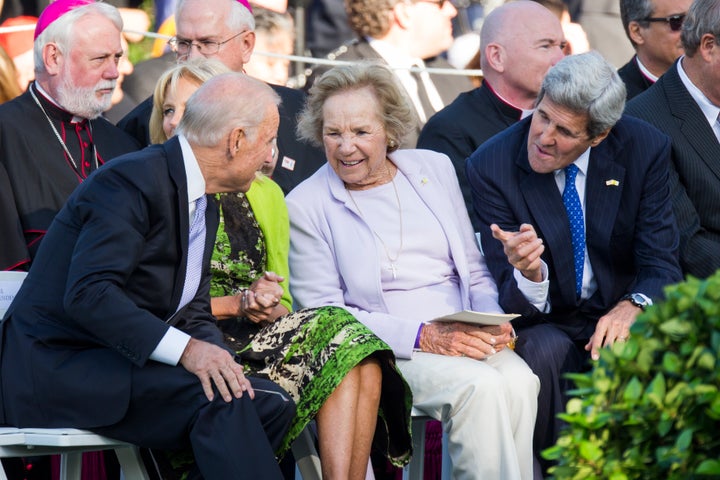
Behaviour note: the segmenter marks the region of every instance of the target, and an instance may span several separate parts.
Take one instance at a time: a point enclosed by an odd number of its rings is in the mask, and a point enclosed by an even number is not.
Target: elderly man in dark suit
[[[177,135],[166,143],[118,158],[98,171],[77,188],[51,226],[26,279],[1,324],[0,379],[0,424],[28,427],[78,427],[147,447],[165,449],[192,447],[200,473],[207,479],[255,478],[274,479],[282,477],[272,449],[278,447],[294,413],[293,402],[271,381],[246,378],[215,324],[209,304],[209,262],[218,222],[217,210],[206,195],[218,192],[247,190],[264,162],[271,157],[278,125],[277,96],[266,84],[234,72],[206,82],[189,101]]]
[[[521,119],[531,114],[544,77],[550,67],[563,58],[564,36],[560,22],[552,12],[537,2],[509,2],[493,10],[484,21],[481,33],[481,65],[484,76],[482,85],[474,90],[460,94],[452,103],[431,117],[419,136],[417,147],[445,153],[453,163],[475,232],[479,229],[479,224],[473,211],[471,191],[465,173],[465,160],[485,141]]]
[[[473,189],[475,209],[482,223],[481,240],[487,264],[497,283],[500,304],[505,311],[523,315],[513,323],[519,337],[516,351],[542,380],[534,441],[537,453],[555,443],[560,423],[554,416],[564,410],[567,385],[562,374],[587,368],[588,355],[597,360],[600,348],[628,338],[631,324],[644,307],[662,295],[662,286],[682,280],[677,258],[678,234],[673,220],[668,183],[669,139],[647,123],[622,115],[626,91],[614,68],[595,52],[567,57],[551,68],[545,78],[534,114],[485,143],[468,160],[468,178]]]
[[[717,121],[720,110],[720,71],[718,64],[720,25],[720,0],[696,0],[689,9],[681,36],[685,53],[661,78],[654,86],[627,104],[626,112],[650,122],[672,138],[672,164],[670,180],[673,208],[680,232],[680,260],[684,273],[704,278],[720,269],[720,126]]]
[[[623,27],[636,52],[629,62],[619,69],[618,73],[626,85],[628,101],[647,89],[663,74],[671,67],[674,62],[683,52],[680,33],[687,10],[692,2],[691,0],[621,0],[620,5]]]
[[[244,66],[250,59],[255,46],[255,23],[249,2],[245,0],[178,0],[175,14],[177,35],[171,42],[179,62],[200,56],[218,59],[233,71],[242,72]],[[324,153],[319,149],[307,143],[298,140],[295,133],[296,118],[305,103],[305,95],[302,91],[276,85],[271,86],[282,99],[280,107],[280,123],[277,139],[279,154],[272,177],[286,193],[315,172],[325,161]],[[148,126],[152,105],[152,98],[148,98],[117,124],[145,145],[150,143]]]

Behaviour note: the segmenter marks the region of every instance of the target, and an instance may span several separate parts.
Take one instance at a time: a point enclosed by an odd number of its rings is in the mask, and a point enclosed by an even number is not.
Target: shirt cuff
[[[191,337],[186,333],[174,327],[170,327],[150,356],[150,359],[162,363],[175,366],[177,365]]]
[[[424,323],[419,326],[416,337],[414,345],[414,350],[416,351],[421,351],[420,344],[421,333],[424,326]]]
[[[534,282],[524,277],[519,270],[514,269],[513,274],[519,289],[530,303],[540,311],[545,313],[549,310],[547,300],[549,288],[548,268],[546,263],[541,260],[541,264],[542,282]]]

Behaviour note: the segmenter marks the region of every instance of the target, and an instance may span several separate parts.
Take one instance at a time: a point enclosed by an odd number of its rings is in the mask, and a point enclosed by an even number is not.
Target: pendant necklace
[[[33,91],[35,85],[33,85],[28,89],[35,103],[39,107],[51,128],[56,138],[62,147],[77,174],[82,178],[82,171],[70,152],[67,146],[60,135],[49,116]],[[98,169],[98,159],[95,145],[93,143],[93,154],[95,171]],[[88,122],[88,129],[90,126]]]
[[[356,202],[350,190],[345,187],[353,204],[365,222],[380,242],[383,247],[386,256],[390,264],[388,268],[392,273],[393,280],[397,279],[397,267],[396,263],[403,249],[403,222],[402,209],[398,192],[394,179],[394,176],[390,176],[397,203],[399,215],[400,229],[400,244],[397,253],[393,256],[390,255],[387,245],[377,232],[372,228],[364,218],[364,216],[359,206]],[[387,170],[389,177],[390,175],[389,170]]]

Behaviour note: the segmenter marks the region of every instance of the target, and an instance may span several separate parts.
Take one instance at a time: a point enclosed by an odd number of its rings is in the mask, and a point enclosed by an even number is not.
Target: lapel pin
[[[606,186],[619,186],[619,181],[615,179],[609,179],[611,180],[606,180]]]
[[[428,183],[429,182],[428,178],[424,177],[421,179],[421,183],[424,185]]]

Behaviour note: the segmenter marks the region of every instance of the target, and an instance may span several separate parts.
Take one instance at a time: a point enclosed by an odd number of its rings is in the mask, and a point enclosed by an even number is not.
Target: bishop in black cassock
[[[133,138],[101,117],[91,120],[75,117],[55,104],[33,83],[23,95],[0,106],[0,243],[0,270],[27,270],[50,223],[75,188],[100,165],[117,156],[137,150],[141,147]]]

